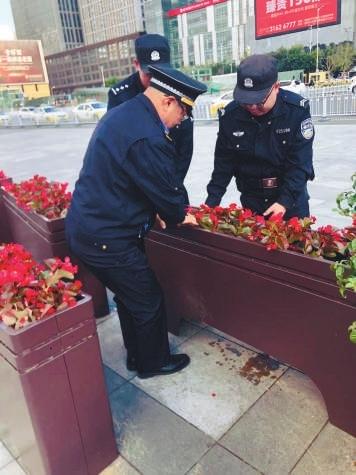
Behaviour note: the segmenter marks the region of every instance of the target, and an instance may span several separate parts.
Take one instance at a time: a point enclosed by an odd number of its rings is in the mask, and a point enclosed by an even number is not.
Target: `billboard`
[[[10,41],[0,41],[0,84],[12,85],[21,84],[48,82],[42,49],[40,41],[34,40],[12,40]]]
[[[185,6],[169,10],[167,13],[168,18],[169,17],[174,17],[184,13],[189,13],[193,11],[194,11],[218,4],[226,2],[228,0],[196,0],[196,2],[190,5]]]
[[[297,31],[305,30],[311,27],[332,25],[340,23],[341,13],[341,0],[255,0],[255,38],[258,39],[285,34]]]

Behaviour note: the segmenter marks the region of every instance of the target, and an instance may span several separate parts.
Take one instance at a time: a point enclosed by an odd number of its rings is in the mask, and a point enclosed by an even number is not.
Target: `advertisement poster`
[[[47,82],[47,77],[45,71],[43,55],[40,42],[36,40],[12,40],[10,41],[0,41],[0,84],[7,84],[11,85],[20,84],[36,83]]]
[[[258,39],[290,33],[296,31],[306,30],[311,27],[319,27],[332,25],[340,23],[341,13],[341,0],[255,0],[255,38]]]

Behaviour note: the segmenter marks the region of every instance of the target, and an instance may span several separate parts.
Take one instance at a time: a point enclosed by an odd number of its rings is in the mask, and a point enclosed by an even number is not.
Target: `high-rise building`
[[[75,87],[96,86],[102,86],[106,78],[113,77],[121,78],[133,72],[134,44],[134,39],[145,30],[143,0],[11,0],[17,39],[38,39],[42,41],[50,84],[54,92],[71,92]]]
[[[205,66],[221,62],[238,64],[246,54],[271,52],[283,46],[288,47],[299,44],[312,48],[316,43],[321,44],[338,43],[344,41],[352,41],[356,47],[355,31],[356,27],[356,0],[301,0],[297,2],[278,0],[146,0],[145,5],[146,29],[148,33],[157,32],[165,35],[170,43],[172,61],[176,67],[183,66]]]
[[[40,0],[11,0],[11,4],[16,31],[17,39],[28,39],[41,40],[45,55],[55,53],[80,46],[84,44],[78,0],[48,0],[44,1]]]

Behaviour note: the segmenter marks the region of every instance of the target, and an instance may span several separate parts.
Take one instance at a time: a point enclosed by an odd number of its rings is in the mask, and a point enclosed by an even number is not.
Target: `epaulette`
[[[126,90],[130,87],[129,86],[128,84],[124,84],[122,85],[118,85],[111,88],[110,91],[115,95],[117,95],[124,90]]]
[[[232,101],[225,106],[225,107],[218,110],[218,114],[219,118],[225,115],[236,109],[238,106],[237,102],[233,101]]]
[[[309,100],[291,91],[280,89],[280,93],[282,98],[284,102],[307,109],[309,108]]]

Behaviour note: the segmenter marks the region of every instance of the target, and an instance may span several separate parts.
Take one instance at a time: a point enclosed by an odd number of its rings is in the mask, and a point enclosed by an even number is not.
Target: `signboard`
[[[296,31],[306,30],[311,27],[334,25],[340,23],[341,13],[341,0],[255,0],[255,38],[258,39],[290,33]]]
[[[189,5],[169,10],[167,13],[168,18],[169,17],[174,17],[180,15],[184,13],[188,13],[211,6],[222,3],[226,2],[228,0],[196,0],[196,3]]]
[[[11,41],[0,41],[0,84],[5,84],[9,85],[35,83],[47,82],[47,77],[41,45],[40,41],[34,40],[13,40]]]

